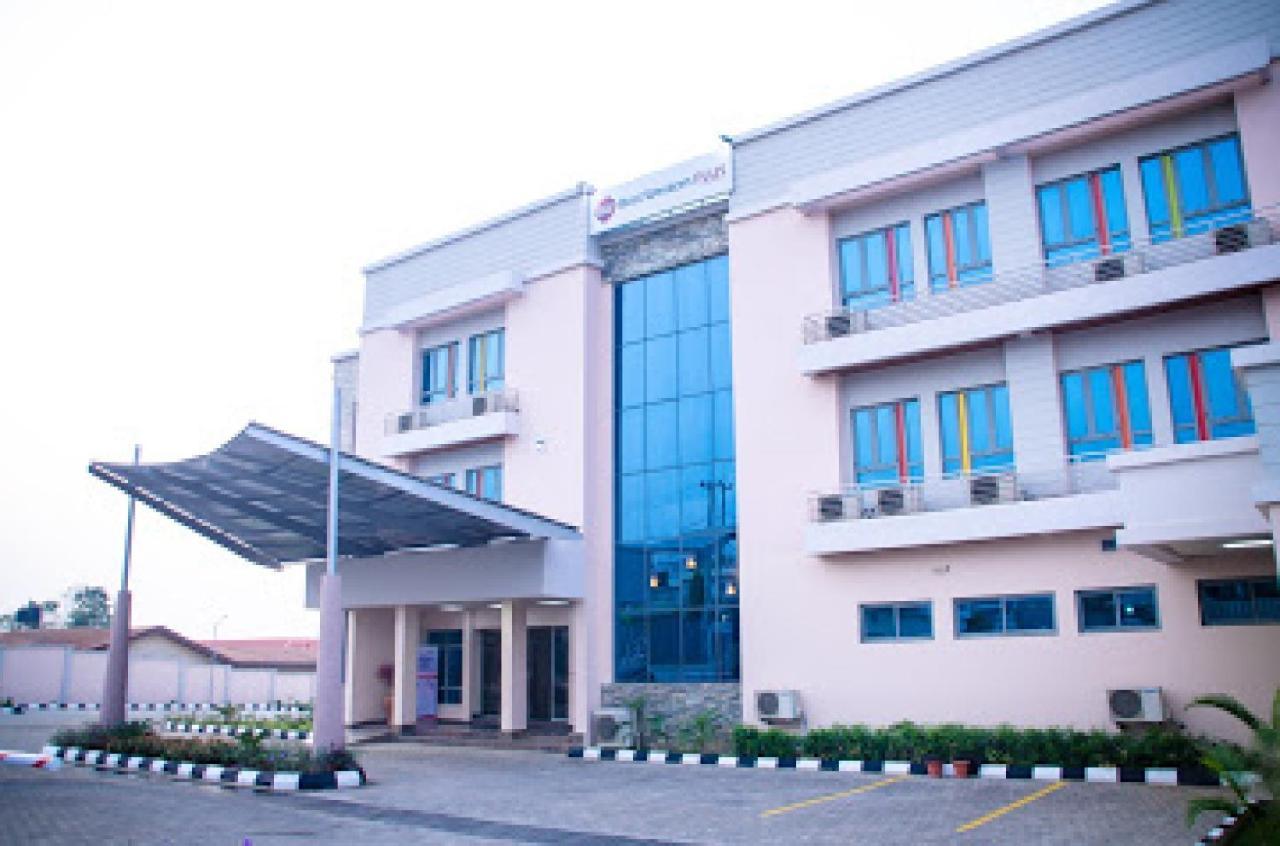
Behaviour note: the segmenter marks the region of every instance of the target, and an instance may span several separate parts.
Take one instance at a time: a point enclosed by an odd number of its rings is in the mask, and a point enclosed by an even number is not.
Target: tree
[[[71,608],[66,619],[66,627],[71,628],[81,627],[98,628],[105,628],[109,626],[111,613],[110,600],[105,589],[97,585],[75,589],[71,601]]]

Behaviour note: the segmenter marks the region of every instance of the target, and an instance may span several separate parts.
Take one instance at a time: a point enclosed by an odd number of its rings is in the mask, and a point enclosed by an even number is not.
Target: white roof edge
[[[380,270],[431,250],[534,213],[567,200],[589,195],[595,190],[587,182],[579,182],[570,188],[532,202],[479,223],[426,242],[374,262],[363,267],[362,272],[366,274]]]
[[[864,102],[884,97],[905,89],[926,83],[971,67],[1105,21],[1144,7],[1156,4],[1163,0],[1119,0],[1113,3],[1033,32],[902,78],[871,88],[775,122],[737,134],[729,135],[734,147],[826,116]]]
[[[335,364],[359,357],[359,349],[355,348],[336,353],[330,357],[330,361]]]

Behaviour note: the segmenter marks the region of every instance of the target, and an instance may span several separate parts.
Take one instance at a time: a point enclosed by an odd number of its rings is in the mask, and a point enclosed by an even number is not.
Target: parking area
[[[106,775],[72,767],[57,773],[0,771],[0,819],[28,821],[17,826],[32,837],[20,842],[77,842],[72,831],[94,832],[96,842],[176,842],[196,824],[209,842],[243,843],[357,842],[492,843],[753,843],[762,842],[904,844],[1161,844],[1193,843],[1209,826],[1209,819],[1189,830],[1184,823],[1186,799],[1205,790],[1126,784],[1051,783],[1028,781],[932,780],[919,777],[582,761],[549,754],[381,744],[359,749],[372,783],[363,790],[282,796],[248,795],[220,788],[167,783],[162,777]],[[81,718],[70,715],[25,715],[0,722],[0,748],[39,748],[39,743],[13,741]],[[65,836],[40,835],[42,826]],[[22,729],[12,724],[23,719],[33,721]]]

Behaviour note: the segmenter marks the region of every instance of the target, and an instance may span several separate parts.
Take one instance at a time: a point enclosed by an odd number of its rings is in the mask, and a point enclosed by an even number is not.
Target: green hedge
[[[848,760],[903,760],[919,762],[933,756],[947,761],[961,758],[980,763],[1019,765],[1159,767],[1200,767],[1201,749],[1198,740],[1170,729],[1155,728],[1141,733],[1127,734],[1054,728],[1020,729],[1005,725],[989,729],[951,724],[928,726],[903,721],[885,728],[852,725],[813,730],[802,736],[778,730],[738,725],[733,735],[735,753],[740,756],[803,757]]]
[[[254,729],[312,731],[312,718],[308,716],[256,718],[246,717],[226,717],[219,714],[183,713],[166,716],[166,720],[180,723],[242,727]]]
[[[236,742],[217,740],[167,739],[156,736],[146,722],[134,722],[111,728],[96,726],[58,731],[49,741],[52,745],[190,763],[268,771],[329,772],[358,769],[358,761],[347,751],[316,754],[308,749],[288,749],[266,746],[258,739],[246,737]]]

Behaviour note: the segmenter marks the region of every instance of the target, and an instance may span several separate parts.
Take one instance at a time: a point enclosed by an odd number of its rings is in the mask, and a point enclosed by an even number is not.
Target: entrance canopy
[[[253,422],[231,440],[207,455],[165,464],[91,464],[89,472],[247,560],[273,567],[290,562],[325,559],[329,448]],[[343,453],[340,461],[338,554],[345,557],[370,557],[391,552],[477,546],[510,539],[579,539],[574,527],[529,512],[496,503]]]

